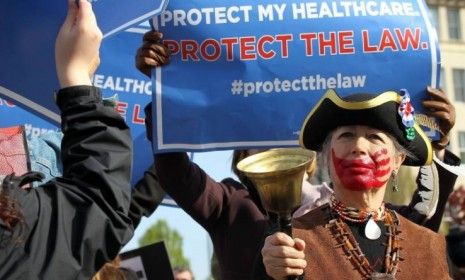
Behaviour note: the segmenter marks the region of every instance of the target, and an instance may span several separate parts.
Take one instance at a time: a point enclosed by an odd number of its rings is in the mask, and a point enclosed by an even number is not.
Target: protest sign
[[[174,279],[168,254],[166,247],[163,241],[144,246],[130,251],[124,252],[120,254],[121,260],[121,267],[129,269],[135,272],[139,280],[144,280],[157,279],[172,280]]]
[[[164,42],[172,51],[171,61],[169,65],[154,70],[154,134],[158,138],[153,147],[157,153],[178,150],[189,151],[297,145],[298,134],[305,116],[327,89],[333,88],[342,96],[358,92],[378,93],[389,90],[407,89],[411,95],[417,118],[429,130],[438,128],[434,121],[422,114],[421,101],[424,97],[427,84],[436,87],[439,77],[439,55],[437,37],[429,20],[427,7],[423,1],[273,1],[257,1],[243,0],[221,3],[204,0],[170,1],[164,12],[153,20],[154,27],[164,33]],[[434,136],[434,131],[430,131],[430,136]]]
[[[117,94],[118,98],[116,105],[116,110],[123,116],[130,127],[133,138],[134,153],[133,155],[134,161],[133,166],[132,181],[133,186],[137,180],[141,178],[144,172],[153,162],[153,158],[149,142],[146,138],[144,120],[145,116],[143,110],[144,106],[151,101],[152,87],[151,81],[137,70],[134,65],[134,56],[142,41],[143,32],[148,31],[148,27],[141,26],[134,30],[138,32],[122,32],[103,41],[101,46],[100,53],[101,63],[92,79],[93,84],[101,89],[104,97],[107,98]],[[49,130],[58,130],[60,129],[55,122],[48,121],[33,113],[4,99],[0,99],[0,115],[3,116],[0,120],[0,127],[7,127],[15,125],[25,125],[26,136],[37,136]],[[46,98],[53,102],[52,93],[48,93],[43,95],[44,100]]]
[[[146,137],[145,128],[145,115],[143,109],[151,100],[152,90],[152,84],[151,80],[136,69],[134,59],[137,48],[141,46],[143,33],[149,28],[138,28],[136,32],[122,32],[104,41],[100,49],[101,63],[92,79],[93,86],[100,87],[105,98],[118,94],[118,100],[116,109],[125,119],[130,128],[133,139],[133,184],[142,177],[143,173],[153,162],[153,157],[149,142]]]
[[[0,95],[34,113],[47,118],[55,123],[59,123],[58,109],[53,100],[53,92],[59,88],[55,72],[54,51],[55,38],[67,12],[67,0],[10,1],[12,0],[0,1],[0,16],[1,20],[0,31],[2,38],[0,42],[0,59],[1,63],[0,70]],[[131,26],[139,23],[160,12],[164,7],[166,0],[120,0],[116,1],[104,0],[93,0],[93,8],[96,14],[98,24],[105,38]]]

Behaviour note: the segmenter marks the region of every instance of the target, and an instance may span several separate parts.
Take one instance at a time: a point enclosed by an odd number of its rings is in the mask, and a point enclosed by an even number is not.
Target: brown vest
[[[335,248],[336,241],[331,234],[329,229],[325,227],[329,220],[329,205],[325,204],[302,216],[293,220],[293,236],[304,240],[306,244],[305,251],[307,266],[305,270],[305,279],[320,280],[362,279],[362,276],[349,261],[345,255],[342,248]],[[396,280],[422,280],[427,279],[436,280],[451,279],[449,275],[445,247],[445,239],[440,235],[413,223],[397,214],[399,221],[399,237],[403,239],[400,245],[402,248],[400,252],[401,260],[398,266],[398,270],[395,276]]]

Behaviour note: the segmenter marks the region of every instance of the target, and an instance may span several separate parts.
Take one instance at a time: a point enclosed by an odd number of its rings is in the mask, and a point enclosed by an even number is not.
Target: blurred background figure
[[[175,267],[173,270],[174,280],[194,280],[194,277],[192,272],[190,268],[188,267]]]
[[[121,267],[120,264],[121,260],[119,256],[112,261],[106,263],[97,273],[92,279],[93,280],[138,280],[139,278],[135,272],[127,268]]]
[[[452,265],[452,272],[455,280],[461,280],[465,279],[465,185],[460,185],[457,189],[453,191],[449,198],[449,213],[451,220],[451,222],[448,235],[446,236],[447,246],[450,262]]]

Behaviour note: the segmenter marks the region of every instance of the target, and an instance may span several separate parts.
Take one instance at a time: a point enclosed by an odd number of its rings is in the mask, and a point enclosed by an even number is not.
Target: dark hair
[[[259,194],[255,186],[251,180],[243,173],[237,169],[237,163],[241,161],[243,159],[251,155],[250,150],[234,150],[233,155],[231,168],[233,172],[238,178],[242,184],[246,187],[253,201],[260,207],[262,207],[261,199]]]
[[[25,225],[24,218],[23,214],[17,202],[9,196],[9,190],[5,183],[8,177],[2,182],[2,188],[0,192],[0,218],[3,222],[8,234],[9,239],[6,239],[4,235],[0,236],[0,248],[5,244],[2,242],[20,242],[22,233]]]
[[[231,169],[233,173],[237,176],[242,183],[246,185],[252,182],[240,171],[237,168],[237,164],[243,159],[244,159],[250,155],[249,151],[247,150],[234,150],[231,165]]]

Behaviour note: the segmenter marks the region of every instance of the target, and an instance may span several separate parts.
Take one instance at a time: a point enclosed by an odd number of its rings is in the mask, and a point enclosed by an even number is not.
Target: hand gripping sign
[[[439,63],[439,54],[436,34],[429,21],[427,8],[424,2],[419,0],[401,1],[253,1],[249,0],[225,1],[192,0],[188,1],[171,1],[165,10],[153,20],[153,26],[164,34],[164,44],[173,50],[170,65],[155,69],[154,82],[154,133],[157,137],[154,147],[156,152],[183,150],[191,151],[240,148],[284,146],[296,146],[301,125],[306,115],[326,90],[333,87],[342,96],[350,93],[408,89],[417,115],[428,130],[436,128],[434,121],[422,114],[421,102],[427,85],[437,86]]]

